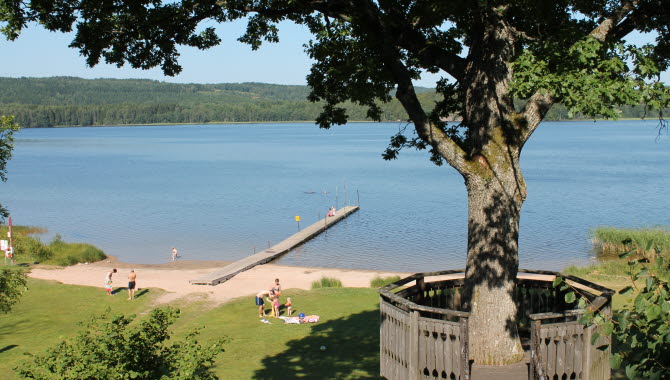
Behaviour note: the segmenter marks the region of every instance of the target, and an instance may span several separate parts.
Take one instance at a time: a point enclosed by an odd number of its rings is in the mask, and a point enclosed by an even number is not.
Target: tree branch
[[[530,137],[551,107],[557,100],[544,89],[539,89],[532,96],[521,112],[521,114],[525,121],[522,126],[521,134],[522,138],[520,142],[522,147]],[[611,16],[603,20],[595,29],[590,32],[588,36],[592,37],[601,42],[603,42],[615,33],[617,25],[628,15],[632,12],[638,2],[636,1],[625,1],[620,8],[613,12]]]

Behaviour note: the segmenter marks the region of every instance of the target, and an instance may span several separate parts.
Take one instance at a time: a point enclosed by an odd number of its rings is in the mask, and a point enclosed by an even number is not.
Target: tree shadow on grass
[[[379,310],[367,311],[341,318],[312,325],[309,336],[287,342],[288,347],[285,351],[262,360],[263,368],[255,372],[254,379],[288,379],[293,378],[316,379],[379,379]],[[321,350],[321,346],[325,346],[325,350]]]

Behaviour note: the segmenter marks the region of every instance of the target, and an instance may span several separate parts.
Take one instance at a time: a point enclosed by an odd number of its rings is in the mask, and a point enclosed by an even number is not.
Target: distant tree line
[[[314,121],[323,105],[306,100],[309,90],[308,86],[297,86],[254,83],[200,84],[182,84],[136,79],[97,79],[91,80],[72,77],[53,77],[49,78],[0,78],[0,115],[14,115],[17,123],[23,127],[85,126],[131,124],[241,122]],[[383,121],[407,120],[407,115],[396,99],[383,106]],[[365,108],[349,103],[347,110],[351,120],[368,120]],[[571,120],[565,107],[559,105],[551,109],[546,120]],[[429,108],[437,100],[437,96],[432,89],[421,88],[419,92],[420,100]],[[638,118],[646,116],[643,106],[621,108],[621,117]],[[572,118],[580,118],[580,114]]]

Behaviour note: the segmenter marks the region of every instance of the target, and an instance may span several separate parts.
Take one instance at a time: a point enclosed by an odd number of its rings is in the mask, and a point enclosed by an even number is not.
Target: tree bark
[[[514,298],[514,291],[518,266],[518,247],[519,225],[521,206],[526,195],[524,182],[518,163],[518,152],[507,145],[499,127],[483,153],[473,157],[470,174],[466,176],[466,184],[468,192],[468,250],[465,285],[465,309],[470,311],[470,358],[479,364],[492,365],[502,365],[517,362],[523,359],[524,353],[519,340],[517,325],[517,308]]]

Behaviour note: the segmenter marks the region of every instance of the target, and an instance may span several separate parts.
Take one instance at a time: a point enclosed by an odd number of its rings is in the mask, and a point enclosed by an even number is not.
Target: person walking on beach
[[[259,317],[265,317],[264,302],[263,298],[266,296],[269,296],[271,291],[267,290],[265,290],[258,293],[257,294],[255,298],[255,303],[258,307],[259,315]]]
[[[172,247],[172,261],[175,261],[178,256],[178,252],[176,248],[174,247]]]
[[[115,273],[117,273],[117,269],[115,268],[113,269],[107,273],[105,281],[105,289],[110,296],[113,295],[112,292],[112,275]]]
[[[134,299],[135,290],[136,286],[136,274],[132,268],[128,276],[128,281],[129,279],[128,286],[128,296],[129,296],[128,300]]]

